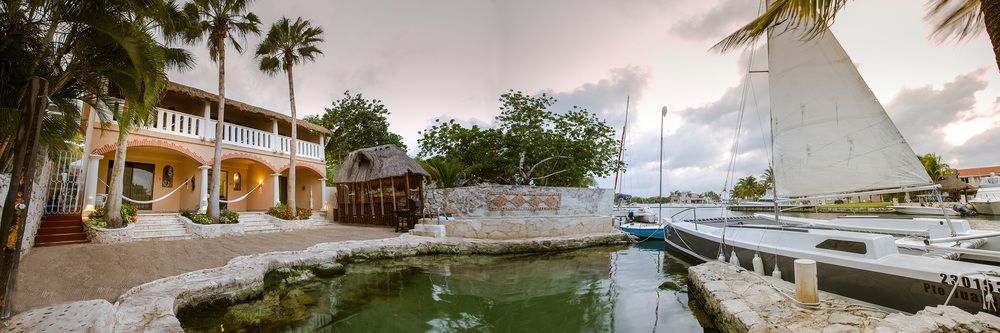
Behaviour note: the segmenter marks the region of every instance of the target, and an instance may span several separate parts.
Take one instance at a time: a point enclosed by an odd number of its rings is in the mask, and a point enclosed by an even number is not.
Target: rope
[[[132,199],[122,195],[122,198],[127,201],[138,204],[150,204],[155,203],[161,201],[165,199],[184,187],[184,185],[188,183],[192,178],[189,178],[179,185],[172,191],[165,195],[159,198],[151,200],[138,200]],[[111,187],[107,183],[99,179],[104,186]]]
[[[225,203],[233,203],[241,201],[245,199],[262,185],[262,183],[257,183],[259,184],[249,191],[244,195],[238,198],[231,200],[221,200],[220,198],[220,202]]]

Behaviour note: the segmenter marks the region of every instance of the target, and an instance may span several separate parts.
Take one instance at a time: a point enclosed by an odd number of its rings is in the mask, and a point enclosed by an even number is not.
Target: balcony
[[[153,122],[140,129],[150,131],[209,141],[215,141],[215,128],[217,121],[186,113],[160,108],[158,108]],[[289,154],[291,138],[274,133],[234,124],[226,123],[223,127],[223,135],[222,142],[225,144],[285,155]],[[323,147],[319,144],[305,141],[297,140],[297,155],[322,161],[324,157]]]

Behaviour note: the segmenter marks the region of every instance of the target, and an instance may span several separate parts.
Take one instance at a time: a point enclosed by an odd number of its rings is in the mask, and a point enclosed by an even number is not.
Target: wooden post
[[[412,205],[411,206],[409,202],[410,196],[410,173],[408,170],[405,176],[405,185],[406,187],[404,192],[406,200],[407,208],[409,213],[407,217],[403,221],[401,224],[401,231],[406,231],[409,222],[408,220],[414,213]]]
[[[394,224],[398,225],[398,222],[399,218],[397,214],[398,210],[397,205],[396,190],[395,186],[394,181],[395,176],[394,176],[390,178],[390,184],[392,188],[392,207],[393,211],[392,216],[392,220]]]
[[[385,222],[384,201],[385,198],[384,191],[381,178],[379,178],[380,204],[380,209],[379,224],[384,226]]]
[[[368,194],[368,203],[369,207],[370,217],[371,224],[376,224],[377,222],[375,219],[374,205],[373,204],[374,197],[372,193],[371,186],[371,181],[369,180],[370,181],[366,181],[366,186]]]
[[[818,286],[816,261],[808,259],[796,259],[794,262],[794,275],[796,294],[796,299],[802,303],[814,304],[819,302]]]
[[[48,81],[38,77],[30,77],[20,103],[23,107],[14,143],[13,162],[10,183],[0,219],[0,232],[3,236],[4,243],[0,255],[0,289],[2,293],[0,300],[0,317],[7,318],[11,315],[12,305],[11,296],[15,286],[21,246],[31,197],[37,159],[40,153],[39,138],[41,128],[48,104]]]

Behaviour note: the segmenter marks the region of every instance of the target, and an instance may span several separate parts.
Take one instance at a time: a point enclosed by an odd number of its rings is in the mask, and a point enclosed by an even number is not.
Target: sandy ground
[[[267,252],[289,250],[301,250],[318,243],[348,240],[362,240],[395,237],[399,235],[392,228],[342,225],[335,224],[324,228],[223,238],[141,242],[109,245],[97,244],[85,244],[35,248],[21,261],[16,288],[13,297],[15,313],[38,307],[47,306],[70,301],[97,299],[105,299],[113,303],[122,293],[135,286],[161,278],[196,270],[223,266],[232,258],[244,255]]]

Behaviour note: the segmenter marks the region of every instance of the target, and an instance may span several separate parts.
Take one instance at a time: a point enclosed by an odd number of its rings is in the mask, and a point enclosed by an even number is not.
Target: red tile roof
[[[987,166],[989,167],[984,167],[961,169],[957,170],[959,176],[982,176],[989,175],[991,172],[994,173],[1000,174],[1000,166]]]

